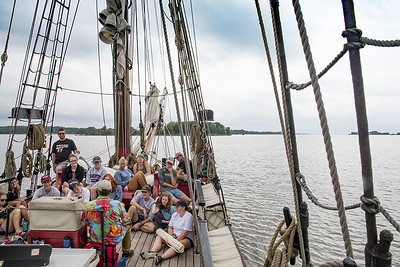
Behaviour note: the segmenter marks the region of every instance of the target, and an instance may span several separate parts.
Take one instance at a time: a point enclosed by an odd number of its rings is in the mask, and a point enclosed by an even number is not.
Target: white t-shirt
[[[189,231],[186,237],[190,239],[194,242],[194,234],[192,230],[193,218],[192,214],[186,211],[184,215],[181,218],[177,211],[172,215],[170,220],[169,225],[173,227],[173,233],[177,236],[179,236],[184,230]]]
[[[76,196],[72,190],[69,190],[69,192],[67,196],[68,197],[76,197],[81,196],[84,200],[85,202],[89,202],[90,200],[90,191],[86,188],[82,187],[82,193],[80,195]]]

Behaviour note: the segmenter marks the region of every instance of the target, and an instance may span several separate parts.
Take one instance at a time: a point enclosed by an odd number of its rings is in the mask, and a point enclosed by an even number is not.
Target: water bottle
[[[63,247],[66,248],[71,248],[71,237],[67,236],[65,236],[63,242]]]
[[[34,238],[33,236],[32,243],[33,244],[39,244],[39,237],[35,236]]]
[[[28,231],[28,221],[24,219],[23,222],[23,231],[26,232]]]

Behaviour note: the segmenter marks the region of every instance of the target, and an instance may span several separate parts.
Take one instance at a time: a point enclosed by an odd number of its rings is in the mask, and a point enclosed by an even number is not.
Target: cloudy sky
[[[264,131],[281,131],[266,58],[259,27],[254,1],[246,0],[193,1],[196,41],[200,70],[200,79],[206,108],[214,110],[214,119],[231,128]],[[370,130],[386,131],[394,133],[400,132],[399,77],[400,48],[378,48],[367,45],[361,52],[361,56]],[[84,0],[81,4],[59,85],[66,88],[96,92],[100,92],[99,73],[97,57],[96,9],[95,0]],[[303,0],[301,4],[316,68],[319,73],[341,50],[346,40],[340,36],[344,26],[341,1],[325,0],[321,1]],[[18,0],[8,48],[8,57],[0,87],[0,125],[9,125],[10,110],[14,105],[34,7],[33,0]],[[348,55],[346,54],[338,64],[320,80],[320,84],[331,133],[344,134],[357,130]],[[357,25],[363,32],[363,36],[376,39],[399,39],[400,25],[398,18],[400,7],[398,0],[355,1]],[[89,126],[102,127],[103,121],[100,96],[60,90],[57,105],[55,125],[85,127]],[[290,81],[301,83],[309,80],[308,72],[301,45],[291,1],[281,1],[281,12]],[[312,87],[300,92],[291,91],[297,132],[317,134],[321,132]],[[111,93],[110,47],[100,42],[102,84],[104,93]],[[0,1],[0,50],[3,52],[13,1]],[[274,63],[276,77],[278,77],[270,14],[268,1],[261,1],[264,20]],[[170,92],[169,72],[156,71],[152,80],[162,89],[165,85]],[[112,96],[103,96],[107,127],[113,127],[112,108]],[[133,126],[137,127],[139,116],[137,110],[139,99],[133,96]],[[152,46],[158,47],[155,33],[152,39]],[[105,1],[99,1],[99,10],[105,7]],[[155,22],[151,27],[157,33],[157,27]],[[141,86],[141,94],[147,90]],[[138,93],[134,85],[133,92]]]

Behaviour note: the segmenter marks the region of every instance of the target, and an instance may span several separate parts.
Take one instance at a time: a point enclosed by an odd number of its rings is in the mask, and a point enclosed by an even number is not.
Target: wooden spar
[[[353,48],[349,50],[350,64],[352,76],[357,120],[359,144],[361,160],[364,197],[370,199],[374,198],[374,194],[371,156],[369,140],[368,124],[362,74],[360,54],[359,48]],[[365,212],[365,216],[367,232],[367,243],[365,246],[365,264],[367,267],[371,266],[371,253],[377,242],[376,216],[373,213]],[[356,29],[356,21],[354,11],[354,5],[352,0],[342,0],[345,23],[346,30],[351,29]],[[361,32],[358,34],[348,34],[344,35],[347,39],[348,43],[354,42],[358,42]]]
[[[114,114],[115,142],[116,152],[119,158],[124,157],[131,153],[131,138],[130,123],[131,119],[130,108],[130,91],[128,87],[129,83],[129,70],[128,66],[125,66],[125,74],[122,80],[117,79],[117,70],[116,72],[117,64],[117,45],[115,40],[113,47],[113,66],[114,110]],[[123,37],[122,35],[124,46],[125,44],[124,51],[127,57],[128,37],[128,31],[125,29]],[[125,1],[126,7],[124,16],[127,21],[128,14],[127,1]]]

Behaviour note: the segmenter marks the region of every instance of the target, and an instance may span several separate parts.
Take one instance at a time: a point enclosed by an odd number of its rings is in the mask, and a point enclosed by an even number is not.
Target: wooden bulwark
[[[131,258],[126,261],[126,266],[144,266],[142,267],[149,266],[174,267],[179,266],[195,267],[200,266],[200,254],[196,253],[194,246],[185,251],[184,253],[176,255],[170,259],[164,260],[161,264],[157,265],[154,264],[154,260],[152,259],[145,260],[140,257],[140,252],[145,251],[149,251],[153,243],[155,238],[154,234],[149,234],[139,231],[132,231],[131,249],[134,250],[134,254]],[[121,242],[117,247],[120,260],[122,253]],[[160,256],[163,252],[169,248],[165,244],[165,246],[159,253]]]

